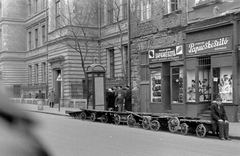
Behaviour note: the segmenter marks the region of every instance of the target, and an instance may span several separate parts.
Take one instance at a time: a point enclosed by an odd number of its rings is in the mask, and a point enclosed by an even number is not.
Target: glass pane
[[[172,71],[172,102],[175,103],[182,103],[183,101],[183,68],[173,68]]]
[[[214,68],[213,71],[213,99],[214,101],[217,97],[221,97],[224,103],[225,102],[232,102],[233,97],[232,90],[232,84],[233,86],[232,77],[232,68],[230,67],[224,67],[222,68]]]
[[[210,80],[210,68],[200,68],[199,71],[199,99],[200,103],[202,101],[211,101],[211,88],[209,80]]]
[[[196,92],[195,77],[195,70],[190,70],[188,71],[187,72],[187,101],[190,102],[195,102],[196,100]]]
[[[160,69],[156,71],[151,71],[151,102],[161,102],[161,69]]]

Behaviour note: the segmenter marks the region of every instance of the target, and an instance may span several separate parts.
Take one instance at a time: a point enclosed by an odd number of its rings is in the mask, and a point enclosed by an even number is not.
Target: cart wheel
[[[127,118],[127,125],[130,127],[134,127],[136,125],[136,121],[132,115],[128,115]]]
[[[86,113],[85,112],[81,112],[79,116],[79,119],[84,120],[86,119]]]
[[[144,117],[142,123],[143,129],[148,130],[150,127],[150,122],[148,118],[146,117]]]
[[[101,122],[103,123],[107,123],[108,121],[108,117],[105,115],[104,114],[101,118]]]
[[[114,122],[117,126],[118,124],[119,126],[121,119],[120,115],[116,114],[114,114]]]
[[[95,113],[91,113],[90,120],[94,122],[96,119],[96,114]]]
[[[150,129],[156,131],[158,131],[160,127],[160,123],[156,120],[154,120],[150,122]]]
[[[178,118],[176,117],[172,117],[174,118],[169,119],[168,123],[168,127],[169,131],[174,133],[175,132],[179,129],[180,122]]]
[[[188,130],[188,125],[186,123],[182,123],[181,126],[181,134],[186,135],[187,134],[189,129]]]
[[[203,125],[205,124],[199,124],[196,129],[196,133],[198,137],[205,137],[207,131],[205,126]]]

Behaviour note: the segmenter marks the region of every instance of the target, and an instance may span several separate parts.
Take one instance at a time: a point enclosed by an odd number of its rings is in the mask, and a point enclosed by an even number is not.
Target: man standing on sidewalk
[[[40,100],[37,101],[38,105],[38,110],[43,110],[43,104],[44,100],[43,102],[44,98],[44,94],[40,91],[42,90],[39,90],[39,93],[37,93],[35,98]]]
[[[49,104],[52,109],[54,106],[54,104],[55,94],[53,90],[49,93]]]

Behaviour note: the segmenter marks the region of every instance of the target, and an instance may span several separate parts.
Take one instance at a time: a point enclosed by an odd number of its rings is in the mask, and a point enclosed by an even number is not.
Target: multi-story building
[[[155,1],[144,0],[136,2],[135,12],[132,12],[132,42],[131,49],[132,58],[133,86],[137,96],[139,111],[156,112],[168,112],[177,113],[189,116],[200,116],[209,118],[209,108],[211,104],[218,97],[222,98],[230,121],[238,121],[239,89],[239,30],[239,1],[235,0],[189,0],[185,1],[175,0],[157,0]]]
[[[24,98],[34,98],[38,90],[42,90],[46,96],[49,90],[54,90],[56,95],[56,103],[61,103],[61,105],[68,106],[70,99],[85,98],[85,77],[86,67],[95,62],[102,64],[106,71],[106,80],[109,87],[112,87],[118,83],[127,85],[125,80],[127,68],[127,15],[127,0],[118,1],[112,0],[90,0],[86,1],[82,0],[9,0],[7,1],[1,1],[1,57],[0,63],[1,81],[2,87],[6,88],[12,93],[14,97],[20,97],[20,90],[24,90]],[[59,77],[63,81],[56,81]]]

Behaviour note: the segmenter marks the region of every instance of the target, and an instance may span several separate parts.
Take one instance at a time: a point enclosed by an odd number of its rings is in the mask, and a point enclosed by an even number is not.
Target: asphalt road
[[[208,137],[206,138],[198,138],[193,135],[189,135],[185,136],[168,132],[145,130],[141,128],[132,128],[121,125],[105,124],[96,122],[84,121],[79,120],[68,117],[45,114],[37,113],[31,113],[39,122],[38,126],[34,130],[37,135],[45,145],[53,156],[150,156],[194,156],[237,156],[240,152],[240,140],[222,141],[217,138]]]

